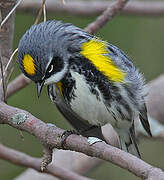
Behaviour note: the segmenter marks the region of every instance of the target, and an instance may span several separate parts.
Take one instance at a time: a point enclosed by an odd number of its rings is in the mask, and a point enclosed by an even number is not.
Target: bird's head
[[[37,24],[39,25],[34,25],[24,34],[19,43],[18,48],[18,59],[20,68],[23,73],[29,78],[37,84],[37,90],[38,96],[39,98],[43,85],[47,84],[47,85],[59,82],[65,75],[67,73],[68,69],[68,64],[69,54],[67,51],[66,47],[68,47],[68,41],[66,42],[61,30],[63,28],[63,24],[61,22],[57,21],[48,21],[48,22]]]

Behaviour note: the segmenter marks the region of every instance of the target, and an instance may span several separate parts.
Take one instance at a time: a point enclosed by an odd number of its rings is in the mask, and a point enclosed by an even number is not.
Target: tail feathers
[[[119,133],[120,146],[122,150],[123,150],[138,157],[139,158],[141,158],[141,156],[136,142],[134,130],[130,129],[129,131]]]

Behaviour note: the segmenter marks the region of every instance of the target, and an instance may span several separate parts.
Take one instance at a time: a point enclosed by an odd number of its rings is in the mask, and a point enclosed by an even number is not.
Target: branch
[[[149,83],[149,93],[147,98],[148,110],[151,114],[151,116],[155,118],[156,119],[157,119],[164,124],[164,90],[163,92],[164,88],[164,75],[160,75],[157,79],[153,80]]]
[[[88,16],[101,14],[105,9],[113,3],[114,2],[102,1],[85,1],[79,0],[73,1],[69,0],[64,6],[59,0],[47,0],[46,3],[46,7],[49,13],[50,12],[56,13],[60,12],[70,14]],[[124,9],[123,9],[121,14],[127,15],[152,16],[163,16],[164,14],[164,2],[162,1],[135,1],[135,0],[129,2]],[[34,0],[29,0],[27,1],[23,1],[23,3],[18,7],[18,11],[28,12],[35,11],[35,10],[40,8],[40,2],[39,0],[32,1]]]
[[[10,82],[8,86],[7,87],[7,98],[8,98],[20,90],[28,85],[31,81],[31,80],[26,77],[22,74],[17,77],[17,78]]]
[[[12,45],[13,41],[14,23],[14,14],[16,13],[13,13],[5,24],[3,23],[3,26],[0,26],[0,58],[2,66],[1,65],[0,82],[4,82],[3,83],[3,85],[0,83],[0,100],[4,101],[5,100],[6,88],[6,81],[8,73],[8,71],[2,78],[2,72],[5,68],[9,60],[11,53]],[[0,0],[0,7],[1,21],[4,22],[3,19],[5,19],[8,15],[10,11],[11,8],[15,5],[16,1],[17,0]]]
[[[2,57],[2,60],[3,66],[6,66],[11,54],[13,40],[14,24],[14,13],[13,13],[8,20],[0,29],[0,49]],[[3,20],[6,17],[10,11],[11,8],[15,5],[16,1],[17,0],[10,1],[12,0],[0,0],[0,9],[2,17]]]
[[[164,75],[161,75],[160,77],[154,80],[150,83],[149,82],[149,86],[148,86],[150,90],[149,93],[147,100],[148,110],[149,114],[155,118],[161,120],[162,122],[164,115],[164,110],[163,112],[164,104],[164,91],[163,93],[164,85]],[[157,129],[160,130],[159,128],[154,128],[155,131],[152,131],[155,133],[153,134],[154,136],[159,135],[156,133],[160,133],[159,136],[161,139],[163,132],[157,131]],[[151,125],[154,127],[154,124]],[[106,132],[110,132],[108,131],[103,131]],[[113,138],[108,138],[111,139],[113,140]],[[62,156],[63,158],[63,155]]]
[[[29,167],[34,169],[39,172],[41,172],[40,169],[41,159],[39,158],[35,158],[25,154],[25,153],[20,152],[6,147],[4,145],[0,144],[0,158],[4,160],[6,160],[12,163],[20,166]],[[49,164],[51,165],[48,165],[45,171],[45,173],[47,173],[51,175],[59,178],[63,180],[92,180],[89,178],[87,178],[79,175],[75,173],[65,169],[57,167],[58,166],[53,165]]]
[[[92,157],[96,157],[113,163],[125,169],[127,169],[135,175],[143,179],[150,179],[154,177],[158,180],[158,176],[164,178],[164,174],[161,169],[156,168],[150,165],[134,156],[119,149],[102,142],[97,143],[90,146],[88,143],[86,138],[75,135],[72,135],[67,138],[66,147],[67,149],[83,153],[87,155]],[[61,136],[64,131],[60,129],[53,126],[49,126],[26,111],[16,108],[9,106],[2,102],[0,105],[0,123],[8,124],[16,128],[27,132],[37,137],[42,143],[48,147],[61,149]]]
[[[55,150],[53,154],[53,160],[51,165],[54,166],[62,167],[62,168],[75,172],[79,174],[85,174],[92,170],[93,170],[94,167],[98,167],[96,166],[99,165],[104,161],[102,161],[99,159],[87,156],[84,154],[71,151],[67,151]],[[52,177],[48,175],[34,171],[33,169],[27,169],[27,170],[22,173],[22,174],[15,178],[13,179],[16,180],[26,180],[24,179],[42,180],[46,179],[47,180],[52,180]],[[53,176],[53,180],[58,180],[58,178],[54,178]]]
[[[100,16],[93,22],[86,27],[85,30],[86,31],[91,34],[94,34],[96,32],[101,28],[110,20],[112,20],[115,15],[116,15],[121,11],[128,1],[129,0],[116,0],[118,1],[114,4],[110,6],[103,12],[101,16]]]

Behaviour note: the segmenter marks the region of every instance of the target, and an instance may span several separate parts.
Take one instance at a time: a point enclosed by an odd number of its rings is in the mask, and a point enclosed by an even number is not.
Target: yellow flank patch
[[[36,68],[34,63],[34,59],[28,54],[27,53],[24,57],[23,61],[21,62],[23,62],[23,66],[26,73],[30,75],[35,75],[36,73]]]
[[[61,95],[62,96],[63,96],[62,89],[62,83],[60,81],[56,83],[57,86]]]
[[[93,39],[89,41],[82,44],[81,49],[81,54],[89,60],[90,60],[93,65],[97,68],[97,70],[101,71],[109,80],[117,82],[123,82],[124,78],[126,73],[121,70],[117,67],[109,56],[109,50],[107,50],[107,43],[98,39]]]

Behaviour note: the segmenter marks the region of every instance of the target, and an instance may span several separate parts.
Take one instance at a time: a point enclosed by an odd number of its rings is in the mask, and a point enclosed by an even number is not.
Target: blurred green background
[[[120,48],[130,56],[134,63],[146,77],[148,82],[164,72],[164,63],[163,59],[164,55],[164,49],[163,45],[164,39],[164,18],[147,18],[131,16],[122,16],[120,17],[116,17],[113,21],[109,23],[97,33],[97,36],[112,43]],[[56,110],[48,98],[46,88],[39,99],[37,97],[35,85],[32,83],[26,88],[17,93],[8,100],[8,104],[25,109],[44,121],[54,123],[59,127],[69,129],[70,127],[68,124]],[[42,147],[37,139],[23,131],[24,141],[21,139],[19,131],[6,125],[0,125],[0,142],[12,148],[17,149],[33,156],[40,157],[42,156]],[[88,176],[96,179],[107,180],[112,179],[131,180],[135,180],[139,179],[127,171],[115,166],[110,163],[105,163],[98,167],[88,174]],[[157,141],[146,141],[140,143],[140,150],[144,160],[153,165],[164,169],[164,159],[163,155],[164,143]],[[17,13],[15,19],[15,25],[14,48],[16,48],[21,37],[24,33],[35,21],[36,14],[23,14]],[[24,168],[11,164],[5,161],[0,160],[0,179],[7,180],[11,180],[25,170]],[[48,14],[48,19],[52,19],[61,20],[65,22],[70,22],[82,28],[95,19],[95,17],[82,17],[58,14]],[[20,72],[17,65],[16,66],[12,79],[17,76]]]

